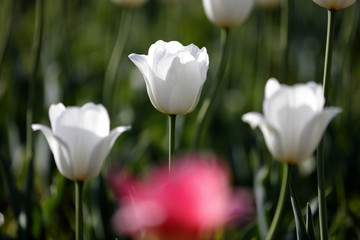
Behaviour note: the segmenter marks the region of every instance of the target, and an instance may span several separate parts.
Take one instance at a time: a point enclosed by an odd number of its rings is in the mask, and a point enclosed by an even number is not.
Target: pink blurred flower
[[[130,194],[137,181],[131,176],[124,171],[116,168],[109,171],[108,176],[108,183],[114,194],[117,199],[121,199],[121,198]]]
[[[232,194],[229,182],[229,178],[227,169],[212,157],[201,155],[187,155],[175,160],[171,173],[170,174],[166,166],[160,168],[152,172],[147,178],[142,181],[133,182],[127,180],[123,183],[117,182],[118,185],[113,184],[115,192],[123,192],[119,200],[120,206],[113,219],[114,227],[119,234],[127,234],[137,237],[143,235],[145,240],[198,240],[206,239],[218,228],[227,223],[229,214],[232,209]]]
[[[252,220],[255,217],[256,213],[256,207],[254,198],[253,194],[251,190],[246,188],[237,188],[233,194],[232,199],[232,203],[228,217],[228,225],[230,225],[236,227],[241,227]]]

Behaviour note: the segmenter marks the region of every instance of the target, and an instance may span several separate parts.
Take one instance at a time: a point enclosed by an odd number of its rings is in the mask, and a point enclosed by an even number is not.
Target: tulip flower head
[[[209,20],[216,25],[225,28],[231,28],[236,26],[246,20],[247,17],[249,16],[254,5],[254,0],[220,0],[222,1],[216,0],[202,0],[205,13]]]
[[[198,103],[202,88],[206,79],[209,63],[209,58],[205,46],[201,50],[193,44],[185,46],[176,41],[166,42],[160,40],[150,46],[148,55],[129,54],[129,58],[139,69],[145,80],[147,91],[151,102],[156,109],[163,113],[170,115],[182,115],[187,114],[193,111]]]
[[[62,175],[71,180],[76,181],[84,181],[96,177],[99,173],[105,159],[118,136],[125,131],[129,130],[130,126],[121,126],[114,129],[110,132],[110,120],[106,109],[101,105],[96,105],[92,103],[88,103],[80,107],[66,107],[61,103],[49,107],[49,116],[51,124],[51,129],[45,125],[37,124],[32,124],[32,130],[41,130],[45,137],[53,154],[56,165]]]
[[[116,231],[121,234],[128,234],[135,237],[146,231],[142,239],[147,240],[153,239],[162,240],[204,240],[218,228],[224,225],[227,221],[232,203],[231,196],[231,191],[228,176],[228,172],[224,166],[205,157],[196,155],[177,158],[170,174],[166,166],[155,170],[145,179],[129,186],[132,181],[125,181],[128,188],[128,193],[119,198],[120,208],[116,213],[113,219],[114,226]],[[124,184],[120,184],[121,192],[124,192]]]
[[[264,137],[266,145],[273,156],[280,161],[290,163],[296,163],[306,159],[311,156],[319,143],[328,123],[342,110],[335,107],[324,107],[325,100],[323,94],[323,89],[321,85],[311,82],[304,84],[297,84],[293,86],[282,85],[275,79],[269,79],[266,84],[265,89],[265,97],[263,103],[263,114],[252,112],[243,115],[242,120],[250,124],[252,128],[259,127]]]
[[[349,7],[355,3],[357,1],[355,0],[313,0],[315,3],[324,8],[326,8],[330,10],[338,10]]]
[[[120,6],[125,7],[131,7],[129,8],[139,7],[143,5],[143,4],[147,2],[147,0],[111,0],[111,1]]]

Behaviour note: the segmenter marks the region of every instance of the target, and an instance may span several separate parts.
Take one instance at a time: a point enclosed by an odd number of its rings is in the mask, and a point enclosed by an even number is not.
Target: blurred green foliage
[[[116,167],[122,168],[136,175],[143,175],[152,166],[166,161],[167,151],[167,117],[154,109],[147,96],[145,84],[139,72],[126,56],[133,52],[146,54],[150,45],[160,39],[167,41],[176,40],[185,45],[193,43],[200,47],[206,46],[210,57],[210,67],[199,105],[214,82],[220,56],[220,30],[207,20],[200,1],[187,0],[167,1],[151,0],[139,9],[122,9],[108,0],[70,0],[54,1],[44,0],[44,23],[40,65],[35,83],[33,122],[49,125],[47,112],[50,104],[60,102],[66,105],[81,105],[89,101],[105,104],[110,113],[112,127],[131,124],[133,129],[119,138],[106,162],[101,176],[85,184],[85,239],[116,239],[111,224],[111,217],[116,208],[116,202],[106,183],[107,172]],[[280,79],[283,61],[280,45],[280,9],[263,9],[256,7],[249,18],[238,27],[230,30],[231,58],[226,78],[206,123],[199,150],[213,152],[223,157],[231,168],[234,186],[246,186],[253,189],[256,199],[259,218],[242,227],[229,229],[224,235],[225,239],[260,239],[262,229],[266,229],[276,206],[281,176],[278,163],[272,159],[265,146],[260,132],[251,130],[241,119],[242,114],[251,111],[261,111],[265,81],[274,76],[281,82],[291,84],[310,81],[322,82],[327,12],[310,1],[301,1],[290,1],[289,44],[288,75],[286,79]],[[72,239],[74,235],[74,189],[72,184],[58,173],[44,137],[40,134],[34,134],[34,190],[30,196],[26,194],[26,174],[32,169],[25,154],[26,138],[26,110],[34,58],[33,44],[35,17],[35,0],[0,0],[0,211],[6,220],[0,227],[0,239]],[[341,106],[343,111],[330,125],[324,137],[325,145],[326,175],[328,190],[328,207],[330,239],[360,239],[360,185],[357,177],[360,172],[360,32],[359,7],[357,2],[353,7],[338,12],[337,16],[331,81],[328,86],[329,94],[326,105]],[[315,230],[318,230],[316,175],[314,159],[310,159],[295,168],[293,173],[294,185],[300,205],[306,211],[306,202],[312,202]],[[192,114],[178,117],[176,132],[176,153],[192,150],[198,107]],[[111,95],[103,96],[104,77],[119,29],[124,32],[125,45],[116,72]],[[281,229],[282,239],[295,239],[295,227],[289,199]],[[125,14],[131,17],[127,31],[121,23]],[[31,214],[27,215],[25,203],[31,204]]]

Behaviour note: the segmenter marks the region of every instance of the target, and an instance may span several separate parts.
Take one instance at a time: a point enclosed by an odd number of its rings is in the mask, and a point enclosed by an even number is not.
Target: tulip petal
[[[116,140],[122,133],[131,129],[131,127],[129,126],[121,126],[112,130],[109,135],[102,139],[94,148],[91,152],[90,160],[88,164],[87,165],[86,174],[87,172],[87,179],[92,178],[98,175],[100,171],[104,161],[106,157],[110,151]]]
[[[279,90],[281,86],[277,79],[273,78],[271,78],[266,82],[265,89],[265,99],[269,99],[273,94]]]
[[[325,103],[324,92],[323,94],[323,89],[322,85],[316,83],[312,81],[306,84],[306,86],[310,88],[313,92],[317,101],[316,100],[317,105],[316,109],[319,109],[320,112],[323,108]]]
[[[76,128],[85,130],[90,131],[94,134],[100,137],[108,136],[109,132],[110,124],[110,120],[107,111],[101,104],[97,105],[91,103],[87,103],[80,108],[78,107],[68,107],[57,119],[55,123],[55,128],[54,133],[62,139],[67,139],[67,135],[64,136],[64,128]]]
[[[169,114],[186,114],[192,112],[197,105],[204,82],[201,78],[201,75],[196,61],[192,61],[184,63],[181,63],[180,57],[176,57],[173,62],[167,74],[165,82],[156,82],[158,91],[162,93],[160,103],[164,104],[163,109]]]
[[[280,140],[280,136],[277,130],[266,122],[264,118],[260,113],[254,112],[250,112],[248,113],[247,113],[242,116],[242,120],[250,125],[253,129],[257,127],[259,127],[264,137],[266,145],[273,156],[280,160],[282,159],[282,148]]]
[[[324,133],[326,128],[330,122],[337,114],[341,112],[341,109],[336,107],[327,107],[322,112],[317,115],[308,123],[301,136],[299,141],[297,159],[299,161],[303,160],[313,153],[318,145]]]
[[[51,129],[44,125],[38,124],[32,124],[32,128],[34,132],[35,131],[40,130],[43,134],[44,135],[53,154],[56,165],[59,170],[61,174],[70,179],[74,180],[74,173],[72,167],[70,156],[70,152],[66,143],[56,136],[54,134]]]
[[[145,55],[141,55],[132,53],[128,56],[131,61],[135,64],[140,71],[144,78],[146,82],[150,80],[149,73],[149,68],[148,57]]]
[[[292,87],[291,88],[285,85],[281,86],[275,93],[268,93],[272,96],[265,100],[263,106],[264,115],[267,122],[277,129],[277,131],[281,132],[280,136],[282,144],[282,152],[285,158],[294,158],[293,154],[298,145],[300,135],[307,124],[313,117],[315,115],[322,110],[322,105],[318,101],[318,96],[314,94],[313,90],[306,85],[302,84],[299,84]]]
[[[329,9],[334,10],[338,10],[349,7],[350,6],[355,3],[356,0],[312,0],[320,6]]]
[[[110,131],[110,121],[108,113],[106,109],[102,104],[87,103],[81,107],[80,110],[80,115],[81,119],[78,124],[80,128],[90,131],[98,136],[99,136],[103,137],[108,135]]]
[[[59,104],[52,104],[49,109],[49,117],[51,125],[52,130],[55,132],[56,132],[56,123],[59,117],[66,111],[66,107],[61,103],[57,103]]]
[[[180,42],[176,41],[172,41],[168,42],[165,46],[165,49],[172,54],[174,54],[181,51],[185,49],[186,47],[183,46]]]
[[[216,0],[203,0],[203,4],[205,12],[210,21],[219,26],[229,28],[234,27],[244,21],[249,15],[252,9],[254,4],[254,0],[228,0],[224,1],[224,0],[220,1]]]
[[[157,98],[158,94],[157,93],[156,87],[154,86],[154,82],[157,81],[163,81],[162,79],[158,79],[150,68],[148,60],[148,58],[146,55],[130,54],[129,57],[132,62],[136,65],[142,74],[144,78],[146,85],[147,92],[150,100],[153,106],[160,111],[165,113],[165,112],[161,107]],[[155,54],[156,49],[153,47],[154,43],[150,48],[149,53]],[[160,43],[158,44],[161,44],[161,40]]]
[[[204,47],[199,51],[197,47],[197,52],[193,53],[192,53],[195,57],[197,62],[198,62],[199,67],[202,81],[205,82],[205,81],[207,77],[207,73],[209,66],[209,57],[207,51],[208,50]]]
[[[264,124],[265,121],[263,115],[259,114],[261,113],[254,112],[251,112],[247,113],[242,116],[242,120],[250,125],[252,129],[254,129],[262,124]]]
[[[230,0],[226,1],[220,1],[223,6],[223,18],[226,23],[231,27],[235,26],[243,22],[250,14],[252,10],[255,1],[251,0],[244,0],[240,1],[236,0]]]
[[[180,43],[176,41],[172,41],[167,43],[161,40],[160,40],[153,44],[152,44],[149,50],[148,60],[148,64],[149,66],[152,70],[151,71],[159,78],[163,80],[164,80],[173,60],[176,56],[177,52],[182,51],[184,48],[181,43]]]
[[[162,40],[159,40],[157,41],[153,44],[150,47],[148,51],[148,56],[151,58],[153,58],[154,54],[155,56],[156,49],[161,48],[165,48],[166,44],[167,43]]]

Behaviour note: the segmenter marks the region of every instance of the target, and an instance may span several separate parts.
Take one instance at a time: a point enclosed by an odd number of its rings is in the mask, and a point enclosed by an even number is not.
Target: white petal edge
[[[96,177],[99,173],[103,164],[104,161],[114,144],[116,140],[122,133],[131,129],[131,126],[121,126],[112,130],[109,135],[101,140],[95,147],[91,155],[91,158],[89,163],[88,166],[86,179],[82,179],[85,180],[90,179]]]
[[[32,128],[34,132],[35,131],[40,130],[43,134],[44,135],[53,154],[56,165],[61,174],[67,178],[71,180],[75,180],[74,178],[74,174],[70,157],[70,152],[66,144],[61,139],[54,135],[54,134],[50,128],[44,125],[38,124],[32,124]]]
[[[305,160],[308,157],[314,152],[320,141],[327,127],[332,119],[338,114],[342,111],[341,108],[333,107],[326,107],[322,112],[317,115],[308,123],[301,136],[299,141],[298,152],[298,157],[297,161]]]
[[[131,54],[128,57],[137,67],[140,71],[143,76],[146,86],[148,95],[151,102],[154,107],[161,112],[165,113],[160,104],[158,99],[159,97],[157,94],[156,88],[154,86],[154,82],[158,81],[162,81],[161,79],[157,79],[159,78],[154,74],[149,65],[148,58],[149,57],[145,55]],[[154,55],[156,50],[156,48],[155,44],[164,44],[164,43],[161,39],[154,44],[150,47],[149,54],[150,56],[150,50],[152,54],[153,55]]]
[[[282,87],[276,78],[271,78],[266,82],[265,89],[265,95],[264,102],[267,98],[268,99]]]
[[[105,107],[101,104],[95,104],[91,102],[84,104],[80,109],[80,113],[82,124],[81,128],[89,131],[97,135],[97,136],[104,137],[108,135],[110,131],[110,119],[107,111]]]
[[[281,161],[284,160],[283,157],[282,148],[279,134],[274,127],[270,126],[265,120],[263,116],[259,113],[255,112],[251,112],[247,113],[242,116],[242,120],[247,123],[254,129],[257,127],[259,127],[264,137],[265,142],[268,149],[271,153],[276,159]]]
[[[52,128],[55,133],[56,131],[56,123],[60,116],[66,111],[66,107],[62,104],[64,103],[59,103],[57,104],[52,104],[49,109],[49,117],[51,125],[51,129]]]
[[[148,57],[147,55],[143,55],[137,54],[131,53],[133,54],[128,55],[129,59],[135,64],[142,74],[145,79],[150,77],[148,75],[149,62],[148,64]],[[147,79],[149,80],[151,79]]]

